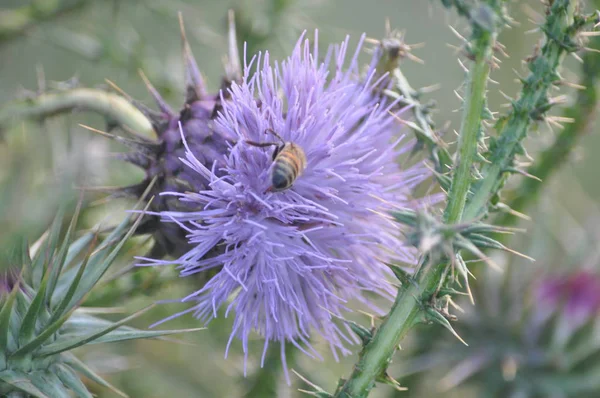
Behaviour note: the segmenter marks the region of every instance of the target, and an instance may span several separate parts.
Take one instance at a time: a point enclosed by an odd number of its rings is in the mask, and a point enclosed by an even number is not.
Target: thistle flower
[[[180,129],[187,140],[187,145],[194,150],[200,161],[206,164],[212,164],[223,156],[228,150],[228,139],[214,129],[213,120],[225,98],[213,93],[207,93],[202,75],[193,55],[185,34],[182,17],[180,13],[180,22],[185,72],[185,101],[180,111],[174,111],[141,72],[142,78],[160,110],[156,111],[129,96],[111,82],[112,86],[122,94],[149,119],[158,138],[154,140],[136,135],[131,139],[115,136],[111,136],[133,149],[133,151],[117,155],[118,158],[141,168],[145,171],[147,177],[141,182],[135,185],[110,189],[111,197],[125,197],[140,198],[150,185],[151,189],[149,197],[155,197],[149,208],[155,212],[186,209],[184,203],[157,194],[167,191],[181,192],[207,189],[208,180],[185,168],[179,159],[184,156],[185,152]],[[178,257],[192,248],[185,238],[185,230],[174,224],[160,223],[158,217],[147,213],[136,234],[152,234],[155,244],[150,254],[153,258],[168,255]],[[222,87],[228,87],[231,82],[239,78],[240,72],[233,16],[230,12],[229,54],[222,83]]]
[[[444,391],[456,388],[461,385],[479,387],[483,397],[594,397],[600,395],[600,384],[597,375],[600,370],[600,345],[597,337],[600,311],[600,274],[584,270],[576,270],[567,274],[542,277],[531,279],[515,272],[509,273],[505,279],[480,279],[476,289],[476,305],[455,328],[469,346],[465,346],[453,339],[444,339],[431,333],[420,334],[418,349],[423,353],[415,357],[405,365],[410,371],[437,370],[447,372],[440,380],[438,387]]]
[[[232,141],[230,150],[214,163],[207,163],[201,153],[187,143],[183,164],[202,181],[210,181],[206,189],[183,193],[166,191],[163,195],[195,210],[159,212],[162,220],[185,229],[192,249],[174,261],[145,258],[145,265],[178,264],[182,277],[223,267],[204,287],[181,300],[195,305],[173,317],[191,312],[205,322],[217,316],[217,309],[231,297],[225,315],[235,311],[233,329],[228,346],[234,337],[239,338],[247,355],[248,336],[253,329],[265,338],[265,351],[272,340],[280,343],[282,359],[285,364],[284,342],[289,341],[310,355],[318,356],[308,340],[312,329],[328,342],[335,355],[348,353],[343,343],[350,342],[346,332],[332,321],[348,310],[348,300],[355,299],[379,311],[363,294],[370,291],[390,299],[396,292],[390,282],[389,262],[413,260],[413,252],[400,242],[398,225],[384,214],[396,206],[410,206],[409,198],[412,188],[429,177],[424,166],[401,169],[397,157],[410,147],[399,145],[398,128],[391,110],[396,104],[386,102],[376,94],[383,79],[374,81],[375,69],[371,67],[364,81],[359,81],[358,58],[363,38],[346,66],[349,39],[328,51],[324,62],[320,63],[317,43],[312,50],[302,35],[288,60],[271,65],[268,53],[254,57],[244,68],[243,79],[221,95],[229,97],[215,121],[216,132]],[[291,142],[302,148],[306,158],[306,166],[288,189],[276,191],[272,185],[274,147],[259,147],[256,143],[274,143]],[[206,256],[216,249],[221,250],[216,256]],[[187,141],[185,129],[181,135]],[[334,72],[328,76],[330,66]]]
[[[76,220],[75,216],[62,242],[59,238],[62,221],[59,215],[31,259],[29,254],[33,249],[25,246],[19,256],[22,269],[10,292],[0,291],[0,395],[4,397],[68,397],[73,392],[79,397],[91,397],[92,395],[80,379],[78,373],[124,396],[73,354],[73,349],[89,344],[158,337],[178,331],[143,331],[122,325],[126,322],[141,314],[144,310],[115,323],[86,313],[78,306],[84,296],[92,289],[114,260],[119,250],[132,232],[128,231],[130,220],[126,220],[113,230],[100,245],[96,246],[97,232],[88,232],[72,242]]]

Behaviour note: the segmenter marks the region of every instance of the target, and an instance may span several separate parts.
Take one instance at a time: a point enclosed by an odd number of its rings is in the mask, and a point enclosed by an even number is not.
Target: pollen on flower
[[[369,291],[390,299],[395,293],[387,262],[414,262],[414,252],[401,243],[399,225],[381,216],[396,207],[413,207],[420,202],[409,199],[412,189],[430,175],[422,164],[403,170],[397,161],[399,155],[411,148],[400,144],[401,138],[392,110],[397,110],[397,103],[388,102],[376,94],[385,82],[383,78],[376,79],[374,67],[360,80],[358,59],[364,35],[353,54],[348,54],[349,39],[329,49],[321,63],[316,39],[313,47],[302,35],[288,60],[272,63],[268,53],[259,54],[244,64],[243,79],[222,93],[222,108],[215,121],[215,130],[224,137],[232,137],[230,148],[218,163],[206,164],[200,148],[187,145],[183,165],[200,179],[209,181],[206,189],[183,193],[165,191],[163,195],[175,197],[190,211],[160,211],[162,222],[175,223],[186,230],[191,249],[174,261],[144,258],[144,265],[178,264],[182,277],[222,267],[202,288],[181,300],[194,306],[170,318],[191,312],[204,322],[216,317],[218,308],[227,303],[225,314],[235,317],[230,340],[240,339],[247,356],[249,335],[253,330],[265,338],[265,351],[271,341],[279,342],[284,363],[284,344],[287,340],[309,355],[319,357],[309,339],[315,333],[328,342],[335,356],[349,352],[344,346],[353,343],[349,329],[333,321],[349,310],[349,300],[358,300],[375,312],[382,312],[362,294]],[[270,190],[274,147],[250,144],[273,142],[272,129],[285,142],[292,142],[304,151],[307,164],[288,189],[278,191]]]

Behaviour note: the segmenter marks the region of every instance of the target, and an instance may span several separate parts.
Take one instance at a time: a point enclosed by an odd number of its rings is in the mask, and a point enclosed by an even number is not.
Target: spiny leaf
[[[63,354],[66,363],[79,373],[98,384],[107,388],[108,388],[120,396],[126,398],[128,398],[127,394],[121,391],[108,382],[72,354]]]
[[[39,287],[45,274],[47,268],[51,270],[52,273],[56,273],[55,269],[59,267],[56,266],[56,259],[54,256],[58,246],[62,227],[62,223],[65,211],[62,206],[58,211],[48,232],[48,235],[46,241],[46,246],[43,251],[39,251],[40,259],[44,259],[46,261],[37,262],[35,265],[32,274],[34,275],[32,288],[37,288]]]
[[[57,319],[65,313],[73,309],[73,305],[70,307],[67,305],[74,302],[71,301],[76,292],[79,285],[81,279],[86,269],[91,253],[95,246],[95,238],[91,243],[89,248],[88,253],[80,266],[77,273],[70,286],[69,289],[54,312],[49,322],[51,323]]]
[[[84,235],[73,242],[69,247],[66,257],[64,261],[65,264],[69,264],[86,249],[93,239],[95,238],[96,234],[95,232],[89,232]]]
[[[6,352],[8,344],[8,335],[10,331],[10,322],[13,306],[17,295],[19,291],[19,287],[20,283],[17,282],[14,287],[7,299],[4,301],[3,306],[0,312],[0,364],[5,368],[6,358]],[[5,299],[0,297],[3,301]]]
[[[317,397],[324,398],[330,398],[334,397],[319,386],[311,382],[303,376],[293,369],[291,369],[292,372],[303,381],[307,384],[314,388],[317,391],[311,391],[299,389],[300,392]]]
[[[426,321],[436,323],[442,326],[448,330],[462,343],[466,346],[468,345],[458,334],[454,329],[446,318],[435,309],[430,307],[425,310],[424,317]]]
[[[54,373],[49,371],[43,372],[30,372],[28,376],[32,383],[41,391],[48,396],[54,398],[71,398],[70,394],[60,380]]]
[[[6,370],[1,372],[0,373],[0,380],[34,397],[39,398],[54,398],[45,394],[32,383],[27,374],[22,372],[10,370]]]
[[[95,232],[89,232],[71,244],[65,260],[65,265],[70,264],[74,259],[82,254],[86,250],[98,234]],[[61,301],[76,275],[80,267],[73,267],[66,271],[61,275],[60,282],[53,293],[52,301],[57,302]]]
[[[22,345],[26,344],[31,341],[35,332],[36,321],[38,320],[41,310],[44,306],[46,297],[46,289],[51,276],[52,275],[48,272],[44,278],[29,307],[24,318],[23,319],[19,333],[19,344]]]
[[[62,364],[56,364],[50,370],[55,373],[65,386],[66,386],[71,390],[76,393],[78,397],[87,398],[92,398],[92,395],[81,381],[77,374],[71,369],[67,366]]]
[[[120,330],[118,329],[113,331],[90,342],[92,344],[123,341],[135,339],[151,339],[176,334],[186,333],[206,330],[206,328],[202,327],[200,328],[177,329],[171,330],[152,331],[136,330]]]
[[[129,224],[129,217],[125,220],[106,238],[103,249],[100,249],[90,257],[88,269],[81,281],[80,286],[71,299],[67,307],[73,307],[76,303],[80,302],[83,298],[97,283],[110,266],[129,237],[131,237],[143,217],[140,215],[124,236],[122,232]],[[106,258],[100,263],[101,259],[106,253],[112,246],[113,248]],[[114,246],[113,238],[120,237],[120,241]],[[150,206],[151,201],[149,201],[144,211]]]
[[[51,275],[48,292],[47,293],[47,299],[50,306],[51,304],[51,299],[59,277],[60,276],[65,265],[65,261],[71,241],[71,237],[75,229],[82,203],[82,199],[79,199],[78,203],[68,228],[61,247],[57,255],[51,271]]]
[[[66,321],[70,317],[71,313],[67,313],[62,317],[48,326],[36,337],[31,341],[17,350],[11,353],[9,357],[19,357],[30,353],[35,350],[41,346],[58,331],[58,330]]]
[[[347,320],[345,322],[357,336],[361,339],[363,346],[369,343],[372,338],[372,331],[355,322]]]
[[[39,357],[43,357],[56,354],[76,348],[97,339],[106,334],[107,334],[133,319],[138,317],[155,306],[151,305],[125,318],[98,332],[85,336],[77,338],[63,338],[59,337],[56,341],[41,348],[35,355]]]

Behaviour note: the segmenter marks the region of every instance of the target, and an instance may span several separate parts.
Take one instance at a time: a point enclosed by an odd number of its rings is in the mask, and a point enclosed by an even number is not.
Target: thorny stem
[[[351,398],[366,397],[374,386],[377,378],[383,375],[399,343],[412,327],[419,322],[422,303],[427,302],[433,293],[439,286],[447,267],[447,263],[434,264],[424,263],[417,272],[412,283],[404,284],[399,291],[392,309],[371,340],[365,347],[351,375],[336,396],[342,398]],[[470,50],[475,62],[468,75],[467,97],[464,107],[459,144],[459,156],[457,169],[453,176],[451,187],[451,197],[446,209],[445,220],[448,224],[460,221],[472,179],[471,168],[477,152],[477,144],[485,103],[485,92],[492,60],[493,46],[496,35],[495,22],[486,29],[473,20],[473,39]],[[489,7],[485,6],[485,12],[495,12]],[[493,21],[494,15],[487,20]]]
[[[503,185],[506,173],[510,170],[515,156],[521,148],[521,143],[525,137],[529,127],[533,121],[541,119],[545,113],[552,105],[548,99],[548,90],[560,80],[557,70],[565,54],[574,51],[577,47],[572,38],[586,21],[581,17],[573,23],[573,11],[574,7],[569,0],[556,0],[552,5],[543,29],[547,39],[542,49],[541,54],[530,61],[529,66],[531,73],[523,82],[523,87],[520,97],[513,104],[513,109],[507,117],[499,122],[501,134],[497,141],[490,150],[487,157],[490,163],[484,164],[480,172],[484,177],[473,186],[473,195],[466,206],[463,219],[468,220],[474,219],[487,211],[488,203]]]
[[[478,50],[474,64],[469,73],[465,100],[458,145],[458,155],[454,169],[452,182],[448,196],[448,201],[444,216],[445,223],[454,224],[461,220],[467,196],[472,180],[471,170],[473,166],[477,152],[478,136],[480,132],[482,115],[485,107],[486,89],[490,71],[490,65],[492,57],[492,47],[495,40],[495,33],[487,31],[481,33],[474,44]]]
[[[0,108],[0,127],[7,125],[13,119],[20,119],[27,118],[40,119],[71,110],[85,110],[98,113],[118,123],[129,128],[135,132],[153,138],[155,134],[150,122],[141,112],[125,99],[115,94],[100,90],[83,88],[76,88],[55,93],[46,93],[30,98],[11,102]]]
[[[564,117],[573,119],[573,123],[567,124],[556,138],[552,145],[539,154],[536,161],[526,172],[532,175],[538,177],[542,182],[529,178],[524,178],[520,185],[518,186],[508,204],[511,209],[521,212],[531,203],[536,200],[542,188],[549,178],[568,158],[571,152],[577,143],[579,138],[588,132],[595,115],[598,102],[598,79],[600,75],[600,53],[589,51],[583,57],[582,76],[578,84],[584,88],[578,91],[576,102],[562,113]],[[517,217],[508,213],[504,213],[495,219],[495,224],[507,226],[515,222]],[[596,50],[600,50],[600,38],[592,38],[589,47]],[[600,6],[600,0],[595,2]]]
[[[466,220],[471,220],[487,211],[488,203],[503,185],[505,173],[509,171],[516,155],[522,148],[521,144],[532,121],[543,119],[545,113],[552,105],[547,96],[548,89],[560,80],[557,70],[565,53],[575,51],[577,46],[572,39],[589,20],[581,17],[573,18],[574,5],[569,0],[555,0],[549,7],[545,24],[542,29],[546,36],[546,42],[539,55],[530,60],[529,65],[532,74],[524,81],[520,98],[514,102],[512,112],[497,125],[500,132],[499,138],[486,155],[491,163],[483,166],[480,174],[484,177],[471,186],[472,196],[468,198],[469,186],[471,179],[470,168],[457,169],[453,176],[451,195],[460,194],[459,198],[448,198],[457,201],[456,206],[449,203],[444,217],[446,223],[454,223]],[[418,270],[412,283],[403,284],[390,312],[372,339],[364,348],[351,376],[336,396],[347,398],[366,397],[378,377],[382,376],[398,344],[407,333],[421,318],[421,311],[443,281],[448,263],[425,263]],[[478,138],[464,127],[476,124],[465,115],[461,129],[462,134],[458,150],[460,156],[469,155],[469,146]],[[474,89],[473,76],[481,72],[476,65],[470,71],[470,90]],[[475,56],[476,63],[482,59]],[[481,112],[477,121],[481,121]]]
[[[35,0],[30,4],[14,9],[10,9],[0,10],[0,42],[15,36],[21,35],[30,27],[41,21],[51,19],[80,8],[91,1],[87,0]]]

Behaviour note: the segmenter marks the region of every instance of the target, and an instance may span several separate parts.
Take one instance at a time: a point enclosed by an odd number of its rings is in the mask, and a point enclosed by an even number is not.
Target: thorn
[[[570,53],[571,56],[576,59],[579,63],[583,64],[584,62],[582,58],[577,54],[574,52]]]
[[[368,37],[367,37],[363,40],[367,43],[371,44],[378,45],[380,44],[380,40]]]
[[[565,123],[572,124],[570,123],[575,123],[576,120],[574,118],[568,117],[555,116],[551,116],[547,118],[550,119],[551,119],[557,122]]]
[[[168,104],[164,101],[162,97],[154,87],[141,69],[139,69],[138,72],[144,83],[147,89],[151,95],[161,111],[171,116],[175,114],[173,112]]]
[[[422,59],[418,57],[407,51],[405,54],[406,57],[410,60],[417,63],[421,64],[425,64],[425,61]]]
[[[449,43],[446,43],[446,46],[453,50],[455,55],[459,54],[462,50],[462,47],[457,46]]]
[[[421,127],[419,126],[414,122],[402,119],[400,117],[389,110],[388,109],[388,113],[394,117],[398,122],[411,128],[423,134],[425,133]]]
[[[586,88],[587,87],[579,84],[573,83],[563,80],[561,80],[560,83],[562,85],[580,90],[585,90]]]
[[[550,98],[549,102],[554,105],[558,105],[565,104],[568,102],[569,98],[567,95],[560,95],[552,98]]]
[[[453,27],[449,25],[450,30],[462,41],[465,43],[468,43],[468,40],[463,36]]]
[[[151,109],[139,101],[135,100],[115,83],[108,79],[105,79],[105,82],[114,90],[124,97],[146,116],[150,121],[154,129],[157,133],[161,131],[161,125],[164,121],[164,117],[159,113]]]
[[[517,211],[511,208],[507,205],[501,202],[496,205],[499,209],[504,211],[516,217],[527,221],[531,221],[533,219],[532,218],[523,213]]]
[[[127,99],[130,100],[133,98],[128,94],[115,83],[108,79],[105,79],[105,82],[112,88]]]
[[[242,73],[237,40],[235,21],[235,13],[233,9],[228,10],[228,57],[225,69],[227,78],[230,82],[235,81],[241,81],[242,77]]]
[[[533,175],[521,169],[515,168],[508,168],[504,170],[506,171],[504,172],[514,172],[539,182],[542,182],[542,180],[536,176]]]
[[[588,32],[583,32],[579,33],[581,36],[586,37],[591,37],[600,36],[600,31],[586,31]]]
[[[431,308],[426,312],[428,312],[430,316],[430,320],[436,322],[447,329],[448,330],[462,343],[466,346],[468,347],[468,345],[458,334],[450,324],[448,320],[441,314],[436,310],[432,308]]]
[[[455,95],[460,101],[464,102],[464,101],[463,97],[461,97],[457,90],[455,90],[453,91]]]
[[[536,260],[534,258],[519,252],[504,245],[502,245],[502,250],[506,251],[512,254],[516,255],[520,257],[528,260],[532,262],[535,262]]]
[[[304,382],[319,392],[325,392],[322,388],[315,384],[311,382],[305,377],[303,376],[294,369],[292,367],[291,372],[293,373]],[[314,392],[307,391],[305,392],[312,393]]]
[[[492,268],[497,271],[501,273],[503,272],[503,269],[491,258],[487,256],[478,248],[470,241],[466,238],[462,237],[461,235],[457,235],[458,240],[454,243],[464,249],[470,252],[477,257],[482,260]]]
[[[428,94],[438,90],[442,87],[441,84],[434,84],[432,85],[423,87],[419,89],[418,88],[419,93],[424,94]]]
[[[469,70],[460,59],[457,59],[459,64],[465,73],[468,73],[469,71]]]
[[[501,90],[498,90],[498,91],[503,97],[509,101],[511,101],[512,103],[513,99],[512,98]]]
[[[180,31],[183,49],[183,53],[185,69],[186,99],[186,104],[203,98],[206,94],[205,91],[205,84],[197,64],[193,55],[186,36],[182,13],[180,11],[178,15],[180,27]]]

